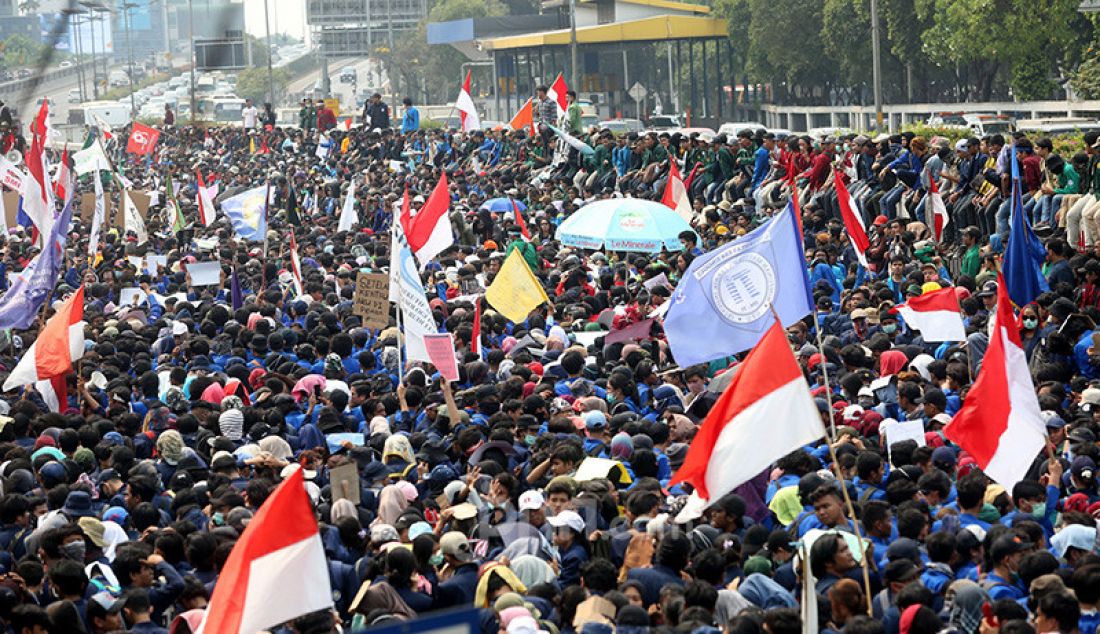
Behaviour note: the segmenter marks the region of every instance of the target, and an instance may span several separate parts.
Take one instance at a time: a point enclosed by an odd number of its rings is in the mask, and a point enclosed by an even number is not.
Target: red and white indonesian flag
[[[459,110],[462,130],[466,132],[474,130],[480,129],[481,125],[474,102],[470,93],[471,85],[471,72],[468,70],[461,90],[456,101],[455,108]]]
[[[675,160],[671,160],[667,182],[661,203],[672,209],[686,221],[691,223],[694,213],[686,188]]]
[[[944,430],[946,437],[972,455],[985,474],[1009,490],[1025,475],[1046,442],[1046,432],[1006,285],[1003,276],[998,274],[997,313],[989,345],[982,361],[981,369],[960,410]]]
[[[303,296],[303,291],[301,267],[299,253],[295,233],[291,229],[290,240],[290,254],[292,282],[296,296]]]
[[[930,342],[963,341],[966,337],[961,310],[954,288],[945,288],[923,294],[895,307],[894,312],[899,313],[909,327],[920,331],[924,340]]]
[[[934,237],[937,242],[941,242],[944,228],[949,224],[950,220],[945,204],[936,184],[934,176],[930,174],[930,184],[928,196],[928,203],[926,207],[931,216],[929,224],[933,229]]]
[[[565,114],[568,104],[566,95],[568,88],[562,74],[560,72],[547,91],[547,96],[551,99],[555,101],[558,107],[558,116],[559,120]]]
[[[324,550],[301,470],[297,470],[277,488],[260,508],[234,546],[217,581],[206,613],[198,631],[210,634],[252,634],[309,613],[329,608],[334,604]]]
[[[772,325],[738,368],[731,382],[701,425],[680,469],[674,475],[668,486],[683,482],[689,483],[695,488],[695,496],[704,501],[716,500],[762,472],[783,456],[824,436],[825,429],[807,383],[788,343],[786,332],[778,322]]]
[[[217,194],[217,184],[207,187],[203,176],[200,170],[196,169],[198,197],[200,216],[204,226],[209,226],[216,220],[216,210],[214,204],[214,200]]]
[[[402,213],[401,222],[408,244],[420,263],[422,268],[437,255],[455,243],[449,217],[450,197],[446,174],[442,173],[439,181],[428,199],[415,216],[411,216],[406,213]]]
[[[44,99],[32,125],[32,137],[30,146],[24,159],[29,173],[29,178],[23,178],[23,211],[37,229],[41,236],[49,235],[53,225],[55,204],[54,192],[49,179],[49,165],[45,150],[49,111],[48,106],[49,101]]]
[[[863,219],[858,206],[844,184],[841,172],[837,171],[834,176],[835,186],[843,222],[851,243],[862,266],[867,267],[867,260],[865,254],[870,245]]]
[[[80,286],[74,294],[60,304],[56,312],[46,323],[39,336],[19,361],[1,388],[5,391],[30,384],[37,384],[55,377],[63,377],[72,371],[73,362],[81,358],[84,352],[84,287]]]

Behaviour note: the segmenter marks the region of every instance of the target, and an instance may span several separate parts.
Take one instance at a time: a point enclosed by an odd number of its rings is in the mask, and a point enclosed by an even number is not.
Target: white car
[[[68,90],[67,98],[67,102],[71,104],[75,103],[79,103],[82,101],[81,96],[81,92],[79,88],[77,88]]]
[[[765,128],[764,124],[753,121],[742,121],[740,122],[728,122],[721,125],[718,130],[718,134],[723,134],[730,138],[736,137],[737,133],[747,129],[754,132],[759,129]]]
[[[59,68],[69,68],[73,66],[74,65],[72,61],[70,60],[64,60],[59,63]]]
[[[645,129],[643,123],[637,119],[626,118],[622,119],[606,120],[599,122],[598,127],[601,129],[609,129],[613,134],[618,135],[632,133],[642,133]]]

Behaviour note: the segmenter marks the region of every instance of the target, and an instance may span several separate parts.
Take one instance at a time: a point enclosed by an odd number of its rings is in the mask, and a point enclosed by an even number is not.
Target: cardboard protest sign
[[[373,329],[383,329],[388,326],[390,306],[389,299],[389,276],[385,274],[376,274],[359,272],[356,281],[356,286],[353,298],[354,303],[353,313],[362,317],[364,326]]]

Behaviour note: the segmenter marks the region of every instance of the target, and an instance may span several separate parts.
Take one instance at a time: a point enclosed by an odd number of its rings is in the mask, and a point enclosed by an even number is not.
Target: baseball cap
[[[606,416],[602,411],[596,410],[592,410],[585,413],[584,416],[585,427],[590,430],[604,429],[607,425],[607,420]]]
[[[1005,535],[995,540],[991,548],[991,557],[993,562],[999,563],[1002,558],[1009,555],[1029,549],[1031,546],[1031,542],[1026,542],[1017,537],[1009,535]]]
[[[467,537],[463,533],[456,531],[451,531],[444,534],[440,539],[440,545],[441,553],[445,555],[451,555],[461,562],[470,562],[473,558],[473,553]]]
[[[1066,424],[1065,420],[1052,410],[1042,410],[1039,415],[1043,420],[1046,427],[1056,429],[1063,428]]]
[[[120,613],[125,604],[125,600],[107,591],[101,591],[92,595],[87,603],[87,609],[89,613],[89,617]]]
[[[977,295],[980,297],[996,296],[998,288],[997,283],[993,281],[989,281],[984,284],[981,290]]]
[[[571,529],[575,532],[582,535],[585,533],[585,525],[583,520],[580,515],[573,511],[565,510],[552,517],[547,518],[548,523],[555,528],[567,527]]]
[[[520,495],[519,500],[519,511],[540,510],[544,505],[545,501],[543,495],[539,491],[533,490],[529,490]]]
[[[379,544],[386,543],[399,540],[399,536],[396,529],[392,525],[386,524],[375,524],[370,531],[370,539],[372,543]]]
[[[1100,404],[1100,388],[1090,387],[1083,390],[1081,397],[1081,409],[1086,412],[1090,412],[1094,408]]]

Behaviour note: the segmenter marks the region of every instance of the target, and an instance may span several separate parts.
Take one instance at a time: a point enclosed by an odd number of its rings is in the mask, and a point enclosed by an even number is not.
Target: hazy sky
[[[305,0],[265,0],[268,2],[272,33],[285,33],[293,37],[302,38],[307,29],[305,18]],[[246,29],[248,33],[260,37],[265,36],[264,11],[264,0],[244,0]]]

